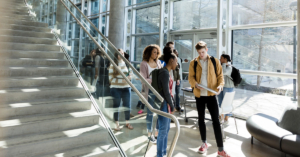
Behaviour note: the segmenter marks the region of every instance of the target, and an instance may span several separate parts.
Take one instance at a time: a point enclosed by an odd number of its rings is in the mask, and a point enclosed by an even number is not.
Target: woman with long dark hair
[[[221,65],[222,63],[222,68],[224,77],[224,81],[225,83],[223,89],[219,95],[218,96],[219,107],[221,107],[222,102],[224,97],[227,92],[233,92],[234,90],[234,82],[232,80],[231,75],[232,71],[232,67],[229,63],[231,62],[230,56],[226,54],[222,54],[220,59]],[[231,114],[226,114],[224,118],[224,115],[221,116],[222,119],[220,120],[224,119],[224,125],[225,124],[226,126],[228,123],[229,116],[231,116]]]
[[[152,83],[152,79],[151,72],[156,69],[160,69],[163,67],[162,66],[158,58],[159,58],[161,54],[160,47],[157,45],[150,45],[146,47],[143,52],[143,60],[140,65],[140,73],[146,80],[150,85]],[[147,107],[147,118],[146,116],[147,124],[147,128],[149,140],[153,143],[157,142],[156,141],[154,137],[152,136],[151,135],[153,128],[152,129],[153,118],[153,114]],[[149,104],[153,106],[151,107],[155,107],[154,105],[154,101],[156,98],[152,91],[148,89],[148,87],[144,84],[143,83],[142,89],[142,93],[144,96],[146,100],[148,100]],[[137,112],[141,114],[143,111],[143,110],[139,110],[141,111]],[[148,95],[149,97],[150,95],[150,99],[148,99]],[[143,109],[143,105],[142,108]]]
[[[122,129],[119,126],[119,108],[121,104],[121,99],[123,103],[123,107],[125,107],[126,108],[125,113],[126,127],[132,131],[133,127],[129,122],[130,117],[131,101],[131,88],[130,86],[123,77],[111,63],[109,70],[109,74],[110,90],[112,96],[114,97],[113,102],[113,106],[117,111],[114,112],[114,118],[116,125],[115,130],[118,131]],[[120,54],[116,53],[114,55],[114,60],[115,64],[117,64],[119,69],[121,70],[123,74],[125,74],[128,79],[131,80],[132,73],[130,68],[128,68],[123,60],[119,55]],[[124,56],[124,52],[121,48],[117,50]]]

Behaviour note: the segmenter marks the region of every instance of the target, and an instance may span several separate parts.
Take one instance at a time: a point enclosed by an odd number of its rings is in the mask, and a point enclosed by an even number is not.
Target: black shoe
[[[136,107],[136,109],[140,109],[141,103],[139,101]]]
[[[175,109],[179,112],[183,112],[184,110],[179,107]]]

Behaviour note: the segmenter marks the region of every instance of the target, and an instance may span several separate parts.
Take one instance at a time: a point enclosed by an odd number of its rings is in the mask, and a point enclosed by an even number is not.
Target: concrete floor
[[[120,114],[120,121],[122,129],[121,131],[113,131],[121,144],[123,149],[129,157],[142,157],[146,153],[146,157],[156,157],[156,144],[150,144],[146,152],[146,148],[148,143],[147,137],[146,122],[146,113],[139,115],[137,114],[138,110],[134,107],[137,103],[138,99],[137,100],[133,93],[132,102],[132,114],[136,115],[135,117],[131,118],[130,122],[134,128],[132,131],[124,127],[125,121],[121,120],[124,115],[123,113]],[[224,128],[226,139],[224,143],[225,150],[233,157],[281,157],[281,152],[269,147],[258,141],[254,139],[254,145],[251,145],[251,136],[246,129],[245,120],[237,119],[237,122],[239,134],[237,134],[233,118],[229,118],[229,125]],[[184,120],[184,114],[180,115],[177,111],[175,115],[178,119],[180,123],[180,136],[177,143],[173,156],[176,157],[191,157],[196,156],[217,157],[217,149],[211,121],[206,121],[207,127],[207,140],[210,147],[207,153],[202,155],[197,153],[197,151],[201,144],[200,133],[197,124],[197,119],[189,119],[188,124]],[[169,136],[168,141],[169,146],[174,136],[175,125],[172,122]],[[197,112],[193,108],[187,107],[188,110],[187,115],[190,116],[196,116]],[[111,119],[107,119],[113,129],[115,126],[112,120]],[[209,118],[209,115],[206,116]]]
[[[247,119],[250,116],[257,113],[262,113],[278,118],[281,116],[283,110],[287,107],[297,107],[297,101],[292,101],[290,97],[272,94],[258,92],[240,89],[235,89],[236,93],[234,99],[233,105],[235,108],[234,113],[239,117],[243,119]]]

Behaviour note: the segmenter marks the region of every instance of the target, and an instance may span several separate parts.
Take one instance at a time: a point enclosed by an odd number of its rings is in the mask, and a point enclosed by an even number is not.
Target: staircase
[[[65,156],[91,156],[96,157],[119,156],[119,151],[113,143],[99,116],[91,104],[91,102],[62,52],[50,30],[45,23],[32,22],[23,0],[0,0],[0,98],[0,157],[6,157]],[[8,4],[3,5],[4,2]]]

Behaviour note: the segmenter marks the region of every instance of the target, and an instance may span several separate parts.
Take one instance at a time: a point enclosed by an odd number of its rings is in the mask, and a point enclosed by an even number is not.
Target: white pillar
[[[300,44],[297,44],[297,73],[298,91],[300,88],[300,82],[299,84],[300,76],[300,54],[298,50],[300,49]],[[300,26],[299,28],[300,24],[300,9],[297,9],[297,31],[298,29],[297,34],[297,41],[300,41]],[[298,107],[300,107],[299,99],[300,97],[300,93],[299,90],[297,95],[298,97]],[[300,8],[300,3],[297,3],[297,8]]]
[[[223,6],[223,0],[218,0],[218,10],[217,15],[218,13],[217,18],[217,53],[216,57],[219,58],[220,58],[221,55],[224,50],[225,52],[225,47],[223,45],[223,27],[222,29],[223,23],[223,10],[222,12]]]
[[[159,45],[162,50],[164,46],[163,42],[164,40],[164,18],[165,4],[165,0],[161,0],[160,3],[160,8],[161,6],[160,11],[160,17],[159,32]]]
[[[124,32],[125,14],[125,1],[123,0],[111,0],[110,2],[110,6],[109,25],[109,32],[108,37],[109,39],[116,48],[123,48],[124,46]]]

